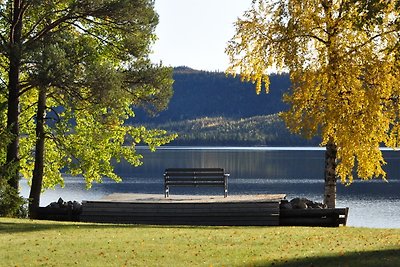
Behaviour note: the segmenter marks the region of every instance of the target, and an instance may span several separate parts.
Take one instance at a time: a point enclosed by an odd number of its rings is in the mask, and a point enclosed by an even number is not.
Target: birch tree
[[[322,137],[321,145],[326,147],[325,164],[325,179],[324,202],[331,208],[335,207],[337,177],[344,183],[352,183],[354,172],[360,179],[370,179],[376,177],[387,178],[382,166],[386,163],[379,148],[381,144],[392,147],[399,146],[399,83],[398,48],[399,32],[396,26],[398,14],[393,1],[320,0],[312,1],[276,1],[255,0],[249,10],[236,23],[236,33],[230,41],[226,50],[231,62],[227,72],[234,75],[240,74],[243,79],[255,82],[258,94],[264,84],[267,91],[269,84],[268,74],[272,70],[289,72],[292,85],[289,93],[283,97],[291,107],[282,114],[288,128],[293,132],[309,137],[318,135]]]

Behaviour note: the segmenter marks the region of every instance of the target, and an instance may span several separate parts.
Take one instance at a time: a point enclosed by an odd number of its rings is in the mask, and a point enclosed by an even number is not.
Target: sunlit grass
[[[119,225],[110,225],[21,220],[0,218],[0,266],[212,266],[286,266],[350,266],[400,266],[400,229],[374,229],[345,227],[335,228],[288,227],[170,227]]]

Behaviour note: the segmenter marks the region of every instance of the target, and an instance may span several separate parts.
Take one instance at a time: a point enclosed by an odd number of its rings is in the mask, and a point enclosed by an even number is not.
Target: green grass
[[[23,220],[0,218],[0,266],[324,266],[400,266],[400,229],[375,229],[346,227],[334,228],[288,227],[172,227],[89,224]]]

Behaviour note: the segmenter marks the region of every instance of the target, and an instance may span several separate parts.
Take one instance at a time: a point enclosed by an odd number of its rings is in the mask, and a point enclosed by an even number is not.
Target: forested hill
[[[270,93],[266,94],[264,89],[258,96],[255,90],[255,85],[249,82],[242,82],[239,77],[226,76],[223,72],[210,72],[194,70],[186,67],[176,67],[174,71],[174,93],[167,110],[151,118],[141,111],[136,111],[135,123],[144,124],[148,127],[164,129],[179,134],[178,138],[171,145],[228,145],[251,146],[303,146],[318,145],[318,139],[307,140],[289,133],[281,119],[275,114],[287,108],[282,99],[283,94],[290,89],[290,81],[288,75],[271,75]]]
[[[153,118],[145,117],[142,112],[138,112],[138,120],[146,122],[152,122],[163,123],[171,121],[177,121],[207,117],[224,117],[233,119],[246,118],[254,116],[274,114],[285,109],[285,106],[282,101],[282,94],[288,90],[290,83],[288,75],[275,75],[271,76],[271,86],[269,95],[263,91],[257,96],[255,89],[255,85],[249,82],[241,82],[239,77],[226,76],[223,72],[210,72],[194,70],[186,67],[175,67],[173,77],[175,81],[173,86],[174,94],[167,109]]]

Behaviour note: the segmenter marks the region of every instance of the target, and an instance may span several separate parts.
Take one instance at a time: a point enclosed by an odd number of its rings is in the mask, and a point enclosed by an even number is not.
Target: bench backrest
[[[224,169],[220,168],[169,168],[171,169],[166,169],[164,175],[166,184],[184,185],[184,183],[191,184],[208,184],[213,185],[213,184],[217,185],[219,184],[224,185],[226,174],[224,173]]]

